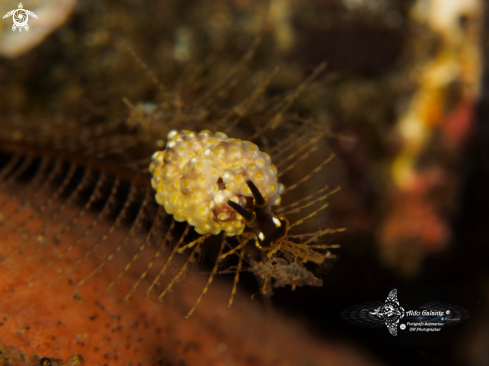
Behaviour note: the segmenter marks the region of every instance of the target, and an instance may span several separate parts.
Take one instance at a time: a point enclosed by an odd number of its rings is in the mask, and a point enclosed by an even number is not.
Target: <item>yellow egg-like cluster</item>
[[[210,233],[218,234],[223,230],[230,236],[241,234],[245,227],[242,217],[233,210],[227,203],[229,199],[245,207],[247,197],[252,197],[252,193],[246,183],[247,178],[252,181],[271,205],[279,205],[284,186],[277,182],[277,169],[272,163],[269,155],[259,150],[258,146],[250,142],[232,138],[221,132],[213,133],[206,130],[199,133],[185,130],[179,132],[174,130],[168,134],[166,150],[158,151],[153,154],[149,170],[153,176],[151,183],[156,192],[155,198],[158,204],[163,205],[167,213],[172,214],[177,221],[187,221],[200,234]]]

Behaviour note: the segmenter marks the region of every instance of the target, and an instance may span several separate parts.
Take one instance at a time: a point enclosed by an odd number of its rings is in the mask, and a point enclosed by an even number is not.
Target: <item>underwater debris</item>
[[[301,264],[295,263],[288,263],[285,259],[279,258],[272,258],[266,263],[260,262],[254,263],[252,269],[255,274],[261,277],[266,281],[270,281],[270,278],[274,280],[272,286],[275,288],[284,287],[287,285],[291,285],[293,290],[297,286],[302,286],[306,285],[313,286],[323,286],[323,281],[317,278]],[[267,293],[267,291],[262,289],[262,293]],[[266,290],[266,283],[264,286]]]

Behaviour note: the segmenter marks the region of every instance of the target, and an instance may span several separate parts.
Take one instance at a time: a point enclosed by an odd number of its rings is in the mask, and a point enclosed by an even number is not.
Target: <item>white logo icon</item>
[[[450,310],[448,310],[447,309],[446,314],[450,314]]]
[[[402,330],[406,329],[406,325],[405,324],[401,324],[400,327],[401,331]]]
[[[380,319],[384,321],[391,335],[397,336],[397,325],[399,322],[399,320],[405,316],[405,310],[401,307],[397,298],[397,289],[390,290],[390,292],[385,302],[385,304],[377,308],[369,313],[375,315]]]
[[[4,19],[8,17],[12,16],[14,24],[13,23],[12,30],[15,31],[18,27],[19,31],[21,31],[23,27],[27,32],[29,29],[29,27],[27,23],[28,21],[29,15],[34,17],[35,18],[39,18],[33,12],[23,9],[23,5],[19,2],[18,8],[9,12],[5,15],[3,17]]]

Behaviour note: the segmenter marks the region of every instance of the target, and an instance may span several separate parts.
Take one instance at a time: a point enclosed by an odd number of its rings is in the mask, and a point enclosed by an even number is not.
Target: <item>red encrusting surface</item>
[[[336,344],[315,338],[299,323],[279,314],[267,314],[257,301],[253,301],[238,291],[231,309],[226,309],[232,285],[217,278],[202,302],[189,320],[185,320],[185,315],[195,302],[205,285],[205,276],[193,275],[191,281],[177,287],[164,303],[158,303],[148,298],[137,296],[128,303],[123,299],[135,281],[122,282],[109,291],[105,290],[118,273],[108,268],[78,288],[72,284],[81,277],[76,271],[59,276],[67,267],[68,259],[58,259],[48,266],[49,256],[53,257],[70,242],[70,236],[63,236],[63,241],[37,253],[27,247],[34,244],[21,246],[21,237],[16,234],[7,239],[8,232],[20,222],[8,218],[9,212],[4,212],[0,230],[0,299],[0,345],[5,349],[13,349],[23,353],[27,359],[35,355],[66,360],[76,354],[83,356],[86,365],[278,365],[374,365],[350,346]],[[87,251],[84,245],[71,250],[71,258],[79,258]],[[18,360],[9,364],[26,365],[30,362]],[[95,268],[96,262],[87,261],[88,270]],[[1,195],[0,200],[7,199],[14,208],[16,203],[11,199]],[[36,225],[34,219],[29,225]],[[22,248],[22,254],[17,253]]]

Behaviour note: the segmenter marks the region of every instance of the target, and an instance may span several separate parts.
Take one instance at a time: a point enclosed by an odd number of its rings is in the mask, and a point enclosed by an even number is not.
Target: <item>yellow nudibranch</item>
[[[247,225],[256,229],[260,243],[268,245],[286,233],[288,223],[283,218],[277,219],[270,211],[270,206],[280,205],[281,200],[280,196],[284,191],[284,185],[277,182],[277,169],[272,163],[268,154],[259,150],[258,146],[250,142],[232,138],[221,132],[213,133],[207,130],[197,133],[185,130],[179,132],[174,130],[168,134],[166,150],[158,151],[153,154],[149,170],[153,176],[151,182],[152,186],[156,191],[156,202],[165,207],[166,212],[173,215],[175,220],[182,222],[187,221],[200,234],[218,234],[224,230],[227,236],[241,235]],[[283,228],[277,233],[269,234],[277,228]],[[264,240],[264,236],[270,236],[269,240]]]

